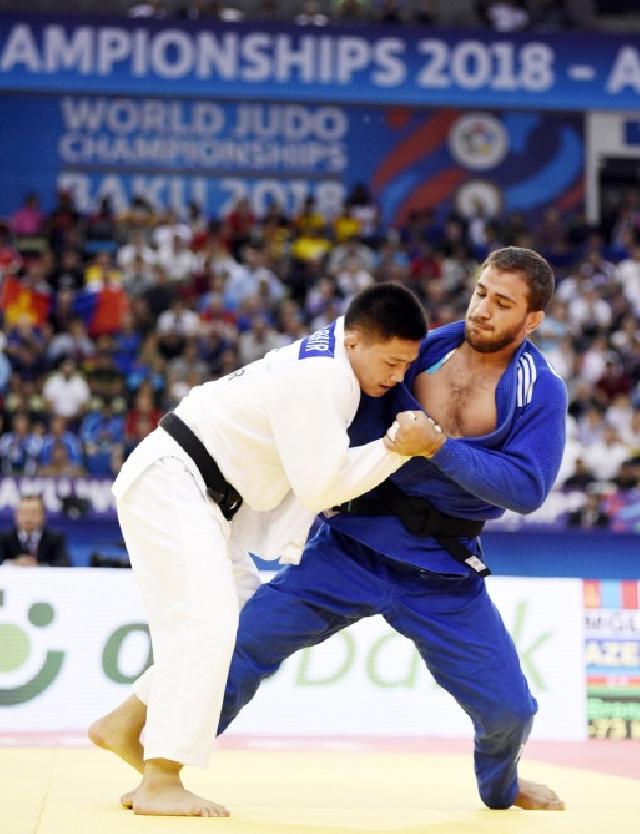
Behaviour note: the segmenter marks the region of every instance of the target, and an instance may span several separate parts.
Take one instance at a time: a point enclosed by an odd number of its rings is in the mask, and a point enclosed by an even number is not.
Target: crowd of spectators
[[[88,217],[77,211],[70,193],[61,192],[52,211],[41,212],[38,196],[31,193],[0,228],[0,411],[1,415],[0,464],[3,475],[113,476],[132,449],[193,386],[225,374],[339,317],[353,293],[378,280],[404,282],[421,297],[433,327],[463,316],[479,265],[492,249],[511,244],[535,248],[549,259],[557,273],[557,294],[535,339],[567,384],[569,392],[568,445],[558,485],[588,491],[635,489],[640,477],[640,191],[629,189],[614,212],[596,227],[579,215],[568,217],[549,207],[537,222],[528,223],[522,214],[488,219],[479,208],[470,218],[452,214],[441,220],[432,209],[414,211],[396,228],[384,227],[369,189],[362,184],[352,189],[341,211],[325,217],[310,197],[294,216],[274,204],[259,218],[242,198],[224,218],[208,218],[193,204],[185,217],[157,211],[140,195],[118,216],[106,197]]]
[[[299,25],[324,27],[333,24],[366,24],[436,26],[451,22],[449,12],[436,0],[297,0],[261,0],[255,3],[236,3],[219,0],[192,0],[176,3],[169,0],[152,0],[143,3],[135,0],[127,11],[131,17],[165,18],[174,17],[190,20],[220,20],[228,22],[247,20],[274,21],[292,20]],[[538,0],[531,2],[524,0],[471,0],[467,3],[459,3],[454,22],[458,25],[479,25],[505,32],[529,30],[540,31],[556,31],[592,20],[589,16],[574,12],[574,5],[566,0]]]
[[[549,32],[564,30],[618,30],[624,25],[624,32],[638,28],[638,7],[632,0],[112,0],[107,11],[101,0],[60,0],[55,6],[55,12],[79,14],[85,17],[94,14],[127,15],[133,18],[189,21],[212,25],[216,22],[293,23],[298,25],[322,27],[337,25],[357,26],[364,25],[438,27],[483,27],[502,32],[532,31]],[[3,10],[17,13],[52,12],[52,4],[43,0],[5,0]]]

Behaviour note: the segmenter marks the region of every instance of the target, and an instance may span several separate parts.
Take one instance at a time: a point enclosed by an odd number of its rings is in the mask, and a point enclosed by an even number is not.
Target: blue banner
[[[636,35],[619,36],[588,33],[553,35],[534,33],[508,35],[492,32],[386,27],[286,27],[270,25],[225,24],[215,21],[199,26],[181,22],[1,16],[0,21],[0,88],[5,90],[187,96],[342,103],[404,104],[408,105],[511,108],[525,107],[567,110],[634,109],[640,104],[640,41]]]
[[[100,197],[109,195],[117,211],[124,211],[135,194],[143,194],[160,208],[171,206],[181,213],[193,199],[211,216],[225,215],[239,197],[248,197],[256,214],[262,215],[271,201],[277,201],[289,212],[299,211],[306,196],[314,195],[320,211],[332,217],[355,182],[369,183],[386,225],[402,221],[412,209],[432,208],[441,220],[454,208],[468,213],[479,200],[489,216],[517,211],[533,216],[547,204],[567,212],[582,203],[584,158],[581,116],[517,112],[442,110],[390,107],[212,101],[205,99],[76,95],[8,95],[0,98],[0,216],[13,212],[27,189],[37,191],[48,208],[58,188],[73,190],[80,210],[91,211]]]
[[[606,509],[611,516],[611,527],[607,529],[575,529],[567,526],[567,513],[583,504],[584,495],[578,492],[566,493],[553,491],[541,509],[530,517],[509,513],[500,521],[489,522],[483,536],[483,551],[495,575],[532,576],[571,576],[637,580],[638,526],[620,526],[617,509],[634,505],[637,519],[640,506],[640,491],[633,494],[612,493],[608,498]],[[7,530],[13,525],[14,514],[21,494],[41,494],[50,526],[66,532],[73,564],[87,565],[94,551],[116,560],[123,557],[122,536],[118,525],[111,479],[89,477],[75,478],[36,477],[0,477],[0,530]],[[606,601],[590,607],[614,607],[611,597],[602,598]],[[263,570],[273,570],[275,563],[257,560]]]

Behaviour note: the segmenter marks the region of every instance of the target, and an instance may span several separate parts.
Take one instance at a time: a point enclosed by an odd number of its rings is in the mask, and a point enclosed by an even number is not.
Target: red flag
[[[128,299],[124,291],[121,287],[108,286],[101,289],[95,295],[95,304],[88,327],[89,334],[94,338],[106,334],[110,335],[121,329],[123,317],[128,308]]]
[[[49,295],[25,286],[20,279],[12,275],[7,275],[2,283],[0,290],[0,308],[4,313],[5,324],[11,326],[17,323],[22,318],[27,317],[33,325],[41,326],[46,322],[49,309]]]

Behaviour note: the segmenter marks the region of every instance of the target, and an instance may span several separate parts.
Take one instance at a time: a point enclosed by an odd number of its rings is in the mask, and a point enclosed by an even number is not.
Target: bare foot
[[[133,794],[133,801],[132,806],[134,814],[139,815],[193,816],[204,817],[230,817],[229,811],[223,806],[203,798],[187,790],[181,785],[165,786],[155,789],[147,787],[143,783]],[[129,795],[125,794],[122,799],[124,805],[124,799]]]
[[[146,706],[133,695],[112,712],[97,720],[91,725],[88,731],[89,738],[96,746],[114,753],[142,774],[144,769],[143,749],[139,739],[146,717]]]
[[[139,788],[136,788],[123,794],[120,798],[120,802],[122,806],[126,809],[131,810],[133,809],[134,799],[136,792]]]
[[[514,805],[526,810],[554,810],[561,811],[565,810],[565,804],[557,795],[553,790],[544,785],[526,780],[518,779],[518,793],[514,802]]]

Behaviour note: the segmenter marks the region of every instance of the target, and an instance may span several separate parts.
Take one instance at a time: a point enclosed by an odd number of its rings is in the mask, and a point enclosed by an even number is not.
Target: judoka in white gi
[[[382,438],[357,448],[349,448],[348,428],[358,408],[361,392],[378,398],[402,379],[426,332],[426,320],[418,299],[400,285],[378,284],[355,296],[343,319],[228,376],[193,388],[175,410],[173,420],[191,437],[218,470],[224,489],[243,502],[239,510],[220,494],[211,499],[210,479],[184,445],[161,426],[144,439],[126,461],[113,487],[120,522],[149,623],[155,663],[133,686],[133,696],[89,728],[93,742],[118,754],[144,774],[133,798],[133,811],[140,814],[226,816],[229,812],[223,807],[184,789],[179,774],[184,764],[206,767],[212,750],[241,606],[260,583],[247,551],[296,560],[315,514],[371,490],[408,460],[385,447]],[[146,708],[147,712],[141,745],[138,726]],[[420,454],[421,435],[417,432],[415,454]]]

